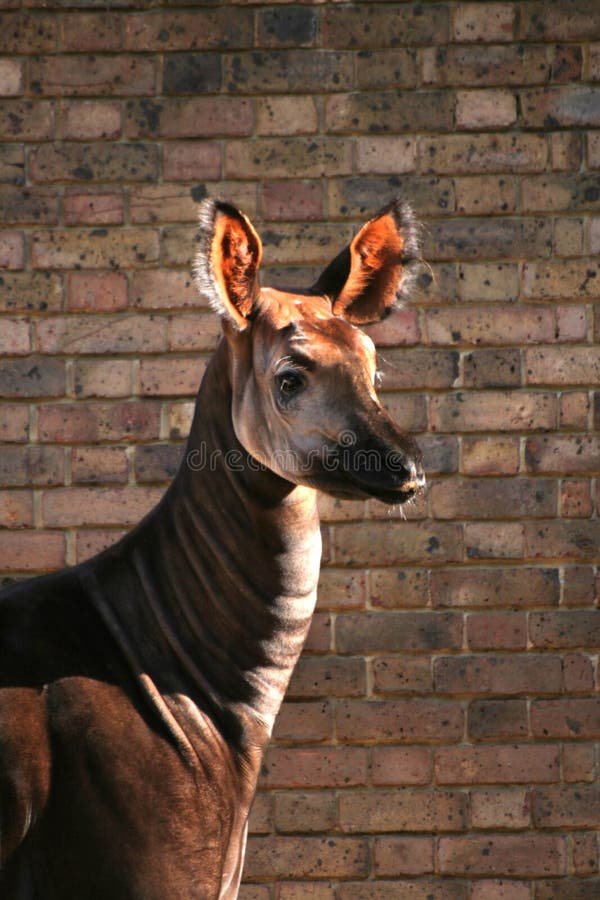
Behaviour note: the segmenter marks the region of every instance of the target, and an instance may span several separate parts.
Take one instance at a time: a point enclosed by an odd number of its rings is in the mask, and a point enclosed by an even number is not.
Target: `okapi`
[[[375,348],[359,326],[383,318],[407,287],[419,259],[415,222],[408,207],[395,201],[364,226],[307,291],[286,291],[258,286],[262,244],[249,219],[229,203],[205,201],[201,208],[195,281],[222,320],[223,335],[203,378],[183,463],[160,504],[118,543],[82,564],[9,587],[0,598],[0,896],[5,900],[214,900],[237,897],[243,864],[248,816],[265,747],[310,624],[315,603],[321,548],[316,489],[341,498],[376,498],[388,504],[404,503],[424,484],[419,449],[385,412],[375,394]]]

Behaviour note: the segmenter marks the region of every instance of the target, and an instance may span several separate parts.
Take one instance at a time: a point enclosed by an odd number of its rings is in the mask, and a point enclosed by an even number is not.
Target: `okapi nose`
[[[425,485],[426,481],[422,467],[417,465],[414,461],[409,461],[408,466],[408,476],[401,488],[405,491],[411,491],[416,492]]]

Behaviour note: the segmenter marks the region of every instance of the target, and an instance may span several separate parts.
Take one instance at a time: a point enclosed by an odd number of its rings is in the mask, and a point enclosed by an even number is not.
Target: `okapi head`
[[[336,497],[354,499],[373,497],[391,505],[408,501],[424,483],[420,452],[414,440],[400,430],[382,407],[376,393],[376,352],[372,340],[358,327],[385,317],[398,299],[405,294],[419,259],[416,225],[410,208],[394,201],[360,229],[349,245],[338,255],[309,290],[290,291],[259,287],[259,273],[262,251],[261,240],[246,215],[225,202],[204,201],[200,215],[200,245],[195,264],[196,284],[220,316],[229,348],[233,427],[239,442],[251,456],[288,481],[322,490]]]

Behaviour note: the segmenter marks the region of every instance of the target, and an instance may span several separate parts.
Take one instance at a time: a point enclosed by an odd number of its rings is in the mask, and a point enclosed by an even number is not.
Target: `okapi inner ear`
[[[262,252],[262,245],[258,235],[247,217],[234,207],[222,202],[207,201],[201,206],[200,219],[200,247],[196,257],[194,268],[196,283],[200,291],[208,296],[212,308],[242,330],[246,328],[260,291],[258,273]]]
[[[412,278],[411,265],[419,260],[419,250],[416,235],[416,224],[409,206],[395,202],[381,211],[379,215],[362,227],[352,241],[321,275],[313,290],[331,297],[333,313],[343,317],[353,324],[360,325],[376,321],[386,316],[399,298],[407,293],[407,288]]]

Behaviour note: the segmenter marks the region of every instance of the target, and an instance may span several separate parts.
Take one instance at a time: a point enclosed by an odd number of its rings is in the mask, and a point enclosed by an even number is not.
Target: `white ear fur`
[[[206,297],[214,311],[242,330],[248,325],[248,320],[259,293],[258,271],[262,254],[262,246],[259,237],[249,219],[235,207],[222,201],[206,200],[200,205],[199,216],[198,246],[193,266],[194,282],[199,292]]]

